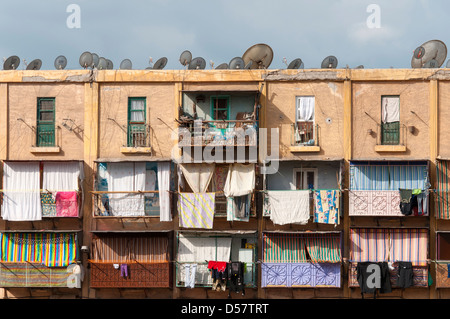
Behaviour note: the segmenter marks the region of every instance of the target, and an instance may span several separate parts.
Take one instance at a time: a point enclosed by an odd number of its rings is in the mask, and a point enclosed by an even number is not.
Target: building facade
[[[449,77],[443,71],[432,69],[314,69],[310,70],[108,70],[0,71],[0,148],[2,191],[0,230],[0,289],[2,298],[233,298],[237,299],[274,298],[360,298],[373,293],[360,285],[358,274],[369,264],[378,264],[390,289],[377,289],[376,298],[449,298],[450,288],[448,277],[450,220],[448,200],[448,146],[446,116],[450,111]]]

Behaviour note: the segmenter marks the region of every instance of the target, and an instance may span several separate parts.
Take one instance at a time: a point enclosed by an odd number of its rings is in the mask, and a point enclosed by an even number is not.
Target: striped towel
[[[179,226],[186,228],[202,228],[213,229],[213,222],[215,207],[215,193],[179,193],[178,204]]]

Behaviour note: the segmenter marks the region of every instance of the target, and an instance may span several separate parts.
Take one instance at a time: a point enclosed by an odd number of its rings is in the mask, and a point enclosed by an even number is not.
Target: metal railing
[[[59,146],[60,135],[60,127],[58,126],[55,127],[50,129],[39,128],[35,126],[33,126],[31,131],[32,135],[31,137],[32,141],[32,146],[35,147],[52,147]]]
[[[107,191],[92,191],[93,205],[93,217],[138,217],[159,216],[160,212],[159,199],[159,191],[109,192]]]
[[[319,125],[312,122],[298,122],[291,125],[291,146],[319,146],[319,140],[318,135],[319,129]]]
[[[406,125],[396,122],[393,123],[387,123],[377,124],[377,145],[406,145],[405,140],[406,132],[407,128]]]
[[[179,139],[179,146],[206,146],[210,145],[237,146],[256,146],[258,138],[257,129],[257,121],[253,120],[239,120],[201,121],[201,125],[197,126],[196,121],[188,121],[180,122]]]
[[[145,124],[129,124],[128,127],[126,137],[126,146],[129,147],[150,147],[150,129],[149,125]]]

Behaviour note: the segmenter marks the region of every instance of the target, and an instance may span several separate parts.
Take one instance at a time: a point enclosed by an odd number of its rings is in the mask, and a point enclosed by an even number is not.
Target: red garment
[[[216,269],[220,272],[224,272],[226,270],[227,262],[217,261],[209,261],[208,264],[208,269]]]

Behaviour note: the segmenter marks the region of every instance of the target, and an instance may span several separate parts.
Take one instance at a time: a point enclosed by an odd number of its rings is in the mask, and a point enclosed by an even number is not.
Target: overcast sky
[[[144,69],[149,66],[150,57],[155,61],[163,56],[168,58],[166,69],[182,69],[179,58],[183,50],[190,50],[194,58],[201,55],[207,62],[207,69],[211,68],[210,61],[214,61],[214,67],[244,53],[251,46],[258,43],[265,43],[273,49],[274,57],[269,69],[287,68],[283,58],[289,62],[296,58],[302,58],[305,68],[318,68],[326,56],[333,55],[338,58],[339,67],[363,65],[367,68],[410,68],[413,50],[428,40],[437,39],[450,43],[450,2],[442,0],[314,0],[146,0],[17,0],[2,2],[0,10],[0,57],[5,58],[15,54],[22,59],[19,69],[25,69],[24,59],[28,62],[39,57],[43,62],[42,69],[54,69],[54,60],[59,55],[66,55],[68,62],[67,69],[80,69],[79,57],[83,51],[94,52],[111,60],[117,69],[123,59],[128,58],[133,62],[133,69]],[[366,11],[371,3],[378,6],[380,19],[376,21],[375,11]],[[66,11],[73,4],[78,6],[80,14],[76,20],[76,11]],[[79,28],[69,28],[68,19],[73,23],[79,22]],[[368,17],[371,22],[379,22],[379,28],[368,26]]]

